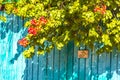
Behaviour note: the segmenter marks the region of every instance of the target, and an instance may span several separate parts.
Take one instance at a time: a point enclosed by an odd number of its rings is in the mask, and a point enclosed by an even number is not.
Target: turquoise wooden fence
[[[100,55],[95,55],[97,54],[93,53],[89,50],[89,58],[87,59],[78,59],[77,56],[77,51],[79,50],[78,48],[74,46],[73,42],[71,42],[66,46],[60,51],[59,52],[56,48],[50,53],[43,55],[45,56],[34,57],[30,60],[26,60],[26,67],[24,80],[120,80],[120,70],[119,72],[120,66],[120,60],[119,62],[120,55],[116,52],[111,53],[108,54],[104,53]]]
[[[114,50],[113,53],[105,53],[98,55],[89,49],[89,58],[85,59],[79,58],[77,56],[77,52],[79,49],[77,46],[76,48],[74,44],[72,41],[61,50],[59,51],[55,48],[49,53],[45,53],[47,54],[39,56],[35,55],[32,59],[27,59],[23,58],[22,54],[20,53],[25,49],[23,48],[17,44],[17,42],[20,38],[24,37],[26,33],[26,29],[24,28],[23,27],[24,21],[20,18],[12,15],[8,15],[10,16],[1,13],[1,15],[3,15],[7,16],[7,20],[8,19],[6,23],[2,23],[4,22],[0,21],[0,80],[120,80],[120,54]]]

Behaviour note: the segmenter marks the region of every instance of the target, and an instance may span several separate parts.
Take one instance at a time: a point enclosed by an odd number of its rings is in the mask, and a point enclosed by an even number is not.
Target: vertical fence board
[[[106,76],[108,80],[111,78],[111,57],[112,59],[111,53],[107,53],[109,54],[106,54],[106,70],[107,72]]]
[[[85,71],[86,73],[85,68],[85,62],[86,60],[81,58],[80,61],[79,65],[80,63],[79,70],[79,80],[85,80]]]
[[[96,53],[93,52],[92,55],[92,80],[97,80],[98,79],[97,66],[97,57]]]
[[[91,80],[90,77],[91,79],[90,75],[91,77],[91,54],[89,49],[88,48],[89,54],[89,55],[87,59],[86,60],[86,72],[85,73],[86,75],[85,78],[86,76],[85,80]]]
[[[45,63],[44,61],[45,65],[43,66],[44,68],[44,74],[43,77],[44,75],[43,79],[45,80],[48,80],[48,53],[45,53],[44,57]]]
[[[39,69],[39,73],[38,77],[39,79],[37,80],[45,80],[46,73],[45,75],[45,73],[46,69],[45,71],[46,67],[45,69],[46,65],[46,56],[44,55],[39,55],[39,61],[38,65]]]
[[[54,63],[54,80],[59,80],[59,52],[56,47],[55,49],[54,56],[55,54]]]
[[[111,53],[111,76],[115,76],[113,75],[116,74],[117,74],[117,56],[116,51],[115,51]],[[116,77],[116,80],[118,80],[118,77]],[[111,77],[111,78],[112,78],[113,77]]]
[[[79,48],[75,46],[74,49],[74,59],[73,72],[73,80],[80,80],[78,78],[79,70],[79,66],[78,65],[79,61],[77,60],[79,60],[78,56],[78,52]]]
[[[37,73],[38,71],[37,69],[38,69],[37,66],[38,66],[38,58],[37,55],[36,55],[33,57],[32,63],[33,63],[33,67],[32,68],[33,69],[32,76],[33,76],[33,80],[37,80],[37,76],[39,75]],[[37,75],[36,75],[37,74]]]
[[[70,42],[67,47],[67,53],[68,51],[67,56],[68,56],[67,61],[67,80],[72,80],[73,78],[73,74],[72,76],[73,72],[73,59],[74,55],[73,57],[74,53],[74,46],[73,42]]]
[[[25,77],[28,77],[28,80],[33,80],[33,74],[32,76],[33,72],[33,64],[32,59],[29,59],[28,62],[28,72],[26,72],[30,75]]]
[[[16,44],[15,43],[17,40],[16,36],[17,38],[16,32],[17,34],[19,30],[17,29],[19,28],[18,25],[19,18],[18,20],[19,17],[13,15],[13,20],[12,25],[13,25],[11,30],[13,33],[13,40],[12,38],[13,43],[12,46],[13,44],[12,48],[13,46],[13,51],[11,52],[15,53],[11,56],[15,57],[14,56],[16,57],[18,54],[13,52],[15,52],[15,50],[14,49]],[[12,72],[12,75],[14,75],[14,73],[17,73],[17,66],[12,67],[16,69]],[[13,79],[16,80],[17,78],[17,76],[13,76]],[[13,63],[16,64],[18,62]],[[8,37],[8,39],[7,42],[9,39]],[[7,79],[9,78],[8,76]],[[7,54],[9,54],[8,52]]]
[[[118,71],[117,72],[120,76],[120,53],[118,53],[118,58],[117,56],[118,60],[117,59],[118,62]]]
[[[28,69],[29,71],[28,64],[28,59],[25,60],[26,66],[24,73],[24,80],[28,80]]]
[[[67,51],[67,47],[65,46],[60,52],[60,79],[58,80],[66,80],[66,61]]]
[[[102,75],[105,73],[106,73],[106,61],[105,63],[106,59],[106,54],[102,53],[104,54],[100,54],[99,57],[99,62],[98,67],[99,65],[98,71],[98,75],[101,75],[98,77],[98,80],[100,79],[101,80],[102,80],[106,79],[106,75]]]
[[[92,65],[93,54],[91,50],[90,51],[90,57],[88,58],[91,58],[90,63],[90,80],[92,80],[92,69],[93,63]]]
[[[48,67],[47,70],[48,76],[48,80],[53,80],[53,59],[54,61],[53,56],[53,50],[49,53],[48,54],[48,65],[47,63]]]
[[[37,80],[39,80],[39,56],[37,54]]]

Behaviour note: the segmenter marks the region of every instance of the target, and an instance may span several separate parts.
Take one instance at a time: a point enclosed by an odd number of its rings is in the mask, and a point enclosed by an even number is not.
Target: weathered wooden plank
[[[92,58],[91,60],[91,54],[90,49],[86,48],[88,50],[89,54],[87,55],[89,55],[87,59],[86,60],[85,65],[86,63],[86,68],[85,66],[86,69],[86,73],[85,71],[86,76],[85,74],[85,80],[91,80],[91,67],[92,61],[91,63]]]
[[[39,65],[39,56],[37,54],[37,80],[39,80],[39,68],[40,70]]]
[[[37,75],[38,69],[37,71],[38,67],[37,69],[38,65],[38,59],[37,55],[34,55],[33,59],[32,60],[32,64],[33,64],[31,68],[32,70],[32,77],[33,75],[32,80],[37,80],[38,73]]]
[[[79,65],[78,67],[79,61],[77,60],[79,60],[78,56],[78,52],[79,48],[75,46],[74,47],[74,58],[73,71],[73,80],[80,80],[78,79],[79,69]]]
[[[104,79],[102,80],[107,79],[106,76],[107,75],[102,75],[106,73],[105,69],[106,71],[106,63],[105,62],[106,58],[106,54],[105,53],[101,53],[99,56],[99,60],[98,69],[98,76],[99,74],[98,80],[100,79],[100,80]]]
[[[24,72],[23,80],[28,80],[28,60],[27,59],[25,60],[26,66]]]
[[[73,78],[73,68],[74,58],[73,60],[74,56],[74,45],[73,41],[72,41],[68,43],[67,50],[67,57],[68,55],[67,60],[67,80],[72,80]]]
[[[19,39],[23,38],[25,34],[24,33],[25,32],[25,29],[22,28],[24,27],[24,20],[22,20],[20,17],[17,17],[17,24],[16,24],[17,26],[16,27],[18,27],[17,30],[14,31],[16,31],[19,32],[20,35],[16,37],[19,37]],[[21,68],[24,68],[25,67],[25,69],[24,72],[22,73],[21,79],[23,79],[23,80],[28,80],[28,71],[29,71],[29,68],[27,68],[32,66],[29,66],[28,62],[29,63],[29,60],[28,59],[25,59],[25,57],[22,57],[23,60],[22,60],[22,67]],[[17,51],[18,53],[17,54],[19,54],[16,58],[15,60],[17,60],[17,59],[19,57],[22,51],[24,51],[26,49],[19,45],[19,44],[17,44]],[[11,24],[8,24],[8,27],[11,27]],[[11,17],[9,17],[9,20],[12,20]],[[13,31],[12,29],[11,31]],[[23,56],[22,54],[21,56]],[[23,63],[25,63],[25,65]],[[21,65],[18,65],[21,66]],[[15,28],[15,27],[13,29]],[[26,61],[24,62],[24,61]],[[18,25],[17,24],[18,24]],[[15,57],[15,56],[14,57]]]
[[[3,73],[6,77],[4,78],[4,80],[7,80],[8,79],[11,78],[11,79],[15,79],[15,76],[11,76],[11,75],[14,75],[16,73],[15,66],[13,66],[14,69],[11,69],[11,67],[7,68],[9,64],[8,64],[7,58],[8,58],[8,53],[9,53],[9,58],[12,58],[15,55],[13,54],[14,53],[14,46],[16,46],[14,45],[14,33],[11,31],[10,32],[6,32],[6,29],[8,29],[7,26],[5,26],[5,23],[3,23],[3,28],[2,31],[4,32],[2,34],[3,37],[0,38],[3,39],[4,42],[3,42],[4,44],[3,45],[4,45],[4,48],[5,50],[4,50],[4,54],[6,55],[4,56],[5,60],[4,60],[4,66],[7,69],[4,71],[4,73]],[[11,23],[11,28],[13,30],[13,27],[14,25],[12,24],[14,22],[12,21],[12,23]],[[9,51],[8,48],[10,48],[11,49],[10,52],[8,52]],[[10,75],[7,75],[8,73],[10,73]],[[12,17],[14,17],[13,15]],[[10,72],[9,70],[11,70]],[[15,20],[15,19],[12,19]],[[6,27],[6,29],[5,28]],[[9,42],[9,41],[11,41]],[[12,42],[10,43],[10,42]],[[10,37],[9,37],[10,36]],[[14,45],[14,46],[13,45]],[[5,74],[4,74],[5,73]],[[11,76],[11,77],[10,76]]]
[[[97,54],[93,51],[92,52],[92,71],[91,69],[92,76],[91,80],[97,80],[98,78],[98,67],[97,64],[98,66],[98,62],[97,58],[98,58]]]
[[[12,25],[11,28],[10,28],[13,35],[12,36],[13,39],[12,39],[12,42],[13,43],[12,46],[13,48],[10,49],[14,49],[12,50],[12,58],[14,58],[14,64],[13,65],[17,64],[17,61],[16,60],[18,59],[19,54],[14,50],[17,46],[16,46],[16,43],[18,39],[17,39],[18,35],[16,35],[20,31],[14,32],[14,30],[17,30],[18,29],[18,25],[19,23],[18,23],[19,18],[17,16],[12,15],[12,17],[13,19],[12,19]],[[15,73],[18,73],[19,74],[18,72],[17,66],[14,66],[13,68],[16,69],[14,71],[12,70],[12,72],[11,71],[12,75],[14,75]],[[16,80],[18,77],[17,76],[13,76],[13,79],[15,79]],[[6,33],[9,33],[9,30],[8,29]],[[8,37],[8,41],[9,41],[9,37]],[[9,79],[9,77],[6,78]],[[10,56],[11,54],[9,53]],[[6,26],[5,24],[4,26]],[[15,26],[16,28],[14,28]],[[8,27],[8,26],[7,26]],[[10,60],[9,60],[10,61]],[[15,62],[16,61],[16,62]],[[19,68],[20,69],[20,68]]]
[[[80,58],[80,61],[79,65],[80,63],[79,70],[79,79],[81,80],[85,80],[85,76],[86,68],[85,69],[86,65],[86,59]]]
[[[67,55],[67,46],[65,46],[60,52],[60,75],[59,73],[60,79],[58,80],[66,80],[66,75],[67,65],[66,67],[67,61],[67,57],[66,59]]]
[[[26,59],[25,58],[22,54],[21,52],[25,50],[23,47],[18,44],[17,45],[17,50],[18,54],[21,54],[23,61],[22,62],[22,67],[20,68],[26,67],[24,69],[24,73],[23,71],[21,79],[26,80],[27,80],[27,78],[28,72],[27,74],[28,68],[28,60]],[[23,30],[24,24],[24,20],[23,20],[19,17],[18,23],[19,29],[18,27],[20,35],[19,39],[23,38],[24,34],[23,35],[24,31],[24,28]],[[23,64],[24,62],[25,64],[24,66]]]
[[[111,54],[111,74],[114,74],[112,73],[117,72],[117,59],[118,53],[117,55],[116,50],[114,50]]]
[[[53,50],[49,53],[48,54],[48,62],[47,66],[48,64],[47,68],[47,72],[48,80],[53,80],[54,76],[53,78],[53,74],[54,66],[53,68],[54,59]]]
[[[111,62],[112,54],[111,53],[107,53],[106,56],[106,69],[107,73],[106,76],[108,80],[111,79],[112,75],[111,74]]]
[[[118,63],[117,61],[117,66],[118,70],[117,68],[117,74],[119,74],[120,76],[120,52],[116,53],[118,54],[117,59]]]
[[[45,80],[46,76],[46,55],[44,54],[45,55],[40,55],[39,58],[38,62],[39,72],[38,78],[40,78],[37,80]]]
[[[103,53],[101,54],[99,54],[99,62],[98,67],[99,65],[98,71],[99,75],[105,72],[102,70],[105,69],[105,64],[104,60],[106,59],[106,55]]]
[[[54,54],[54,80],[59,80],[59,52],[55,46],[55,48],[54,51],[55,49]]]
[[[90,80],[92,80],[92,67],[93,63],[92,65],[93,55],[93,53],[90,48],[90,57],[88,58],[91,58],[90,63],[90,77],[89,75]]]

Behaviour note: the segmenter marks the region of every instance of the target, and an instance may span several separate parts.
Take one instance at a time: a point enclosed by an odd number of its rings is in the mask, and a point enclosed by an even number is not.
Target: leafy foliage
[[[34,50],[36,49],[38,50],[37,54],[44,54],[44,52],[48,52],[56,46],[59,50],[70,41],[73,40],[78,47],[81,43],[91,48],[92,50],[95,46],[96,47],[95,43],[100,44],[104,44],[103,46],[97,49],[98,54],[99,53],[106,52],[111,52],[113,48],[118,48],[116,49],[120,50],[120,6],[120,0],[93,0],[44,0],[19,0],[17,1],[13,0],[10,2],[6,3],[3,1],[1,3],[5,3],[5,7],[5,12],[9,14],[14,14],[23,18],[23,19],[28,18],[28,22],[27,20],[24,26],[28,28],[28,35],[24,38],[29,41],[29,43],[26,48],[27,49],[23,52],[25,56],[25,57],[29,58],[33,56],[34,54]]]

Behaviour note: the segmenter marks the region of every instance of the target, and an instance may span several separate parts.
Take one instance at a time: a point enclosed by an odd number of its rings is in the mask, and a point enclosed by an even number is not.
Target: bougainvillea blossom
[[[46,17],[41,16],[43,17],[39,17],[41,18],[39,19],[41,24],[46,24],[47,23],[47,19],[44,18]]]
[[[101,10],[101,8],[99,7],[95,7],[94,12],[100,12]]]
[[[32,27],[29,27],[28,29],[28,33],[31,34],[36,35],[37,33],[37,29]]]
[[[101,12],[101,14],[105,14],[106,12],[106,5],[102,5]]]
[[[95,7],[94,12],[98,12],[102,14],[105,14],[106,12],[106,5],[102,5],[101,7],[99,6]]]
[[[20,45],[24,47],[27,47],[29,43],[29,41],[25,38],[23,38],[19,40],[18,43]]]
[[[38,26],[40,24],[34,19],[31,20],[31,25]]]

